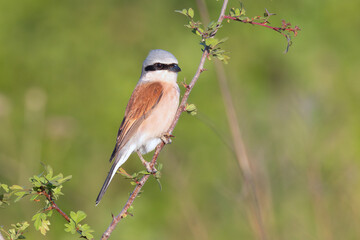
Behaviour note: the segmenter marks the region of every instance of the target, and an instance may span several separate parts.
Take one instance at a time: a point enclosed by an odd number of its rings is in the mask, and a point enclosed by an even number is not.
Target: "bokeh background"
[[[0,183],[27,185],[28,177],[43,171],[40,161],[51,165],[55,171],[74,176],[63,188],[64,195],[57,203],[66,212],[82,210],[88,214],[86,221],[96,231],[94,235],[97,240],[111,222],[111,213],[116,214],[121,210],[132,188],[128,181],[117,175],[99,206],[95,207],[95,199],[110,167],[108,161],[127,102],[140,74],[142,62],[150,49],[160,48],[170,51],[178,58],[182,71],[179,75],[179,81],[191,79],[198,65],[201,55],[199,39],[184,27],[187,19],[173,10],[193,7],[198,17],[198,9],[195,1],[114,1],[72,0],[58,1],[38,0],[32,1],[0,0]],[[266,232],[270,239],[360,239],[359,221],[360,217],[360,60],[360,34],[359,1],[309,1],[260,0],[243,2],[249,16],[261,15],[265,8],[278,14],[271,19],[272,25],[279,25],[282,18],[302,28],[288,54],[283,54],[287,42],[282,36],[268,29],[234,22],[227,24],[219,31],[219,37],[230,37],[223,47],[230,51],[231,60],[225,67],[240,126],[249,157],[253,165]],[[236,159],[227,144],[231,139],[224,106],[212,62],[208,62],[188,101],[197,105],[199,113],[196,117],[183,114],[174,132],[176,137],[171,145],[166,146],[159,159],[164,165],[162,172],[162,192],[153,178],[145,185],[144,191],[134,204],[134,215],[121,222],[111,239],[257,239],[258,235],[252,226],[248,202],[244,196],[244,184]],[[31,216],[43,206],[24,200],[0,210],[0,225],[7,227],[12,223],[31,220]],[[52,219],[50,232],[44,237],[31,226],[27,234],[28,239],[75,239],[79,237],[63,232],[65,220],[55,214]],[[134,154],[123,167],[129,172],[143,170],[142,165]],[[222,1],[206,1],[211,17],[217,20]],[[238,6],[238,1],[230,1],[229,6]]]

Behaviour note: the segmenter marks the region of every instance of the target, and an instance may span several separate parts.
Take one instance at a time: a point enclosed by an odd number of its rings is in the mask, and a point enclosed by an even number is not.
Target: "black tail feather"
[[[114,163],[111,168],[109,172],[101,189],[97,197],[96,202],[96,204],[97,206],[105,193],[111,181],[112,175],[114,170],[117,171],[114,169],[116,166],[116,164]]]

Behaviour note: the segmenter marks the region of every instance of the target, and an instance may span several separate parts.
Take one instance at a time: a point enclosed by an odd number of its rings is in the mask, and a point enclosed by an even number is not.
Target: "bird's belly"
[[[150,139],[143,144],[139,149],[139,151],[142,153],[140,154],[145,154],[154,150],[158,144],[162,141],[160,138],[152,138],[154,139]]]

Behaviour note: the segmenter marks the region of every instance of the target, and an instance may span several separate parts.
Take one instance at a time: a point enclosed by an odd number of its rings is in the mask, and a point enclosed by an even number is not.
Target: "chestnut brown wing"
[[[163,94],[163,85],[159,82],[151,82],[147,83],[141,83],[135,88],[127,105],[124,118],[119,128],[115,147],[112,154],[110,158],[110,163],[112,160],[120,150],[131,138],[136,132],[139,127],[144,120],[156,106],[159,102]]]

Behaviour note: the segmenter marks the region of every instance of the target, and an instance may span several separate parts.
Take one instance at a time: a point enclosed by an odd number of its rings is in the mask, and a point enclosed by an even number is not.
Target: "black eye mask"
[[[180,67],[176,64],[175,63],[171,64],[170,64],[154,63],[156,64],[146,66],[145,69],[145,71],[151,71],[166,70],[174,72],[179,72],[181,71]]]

